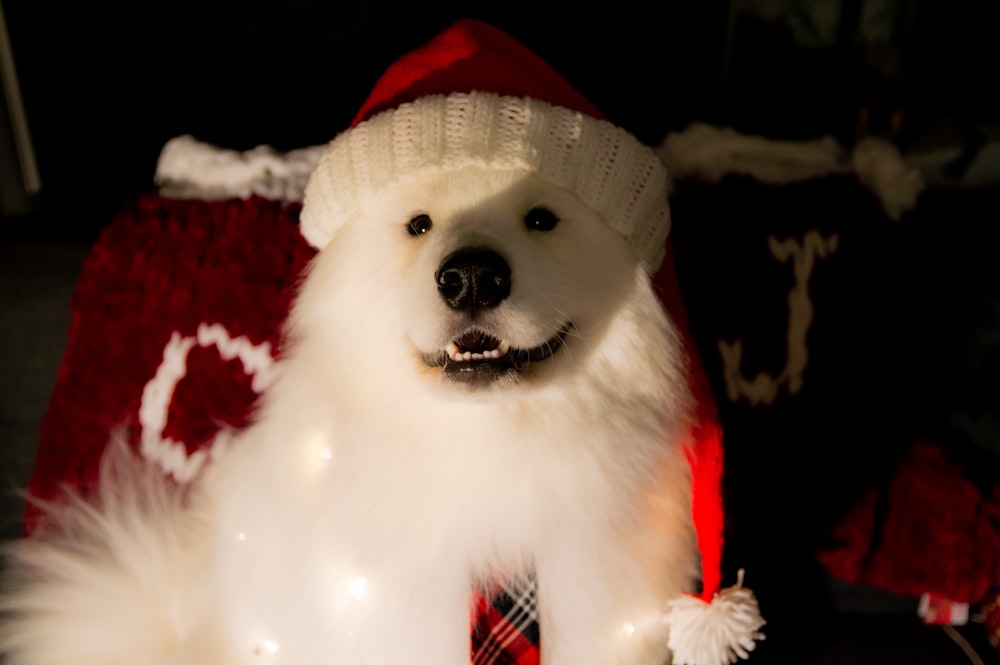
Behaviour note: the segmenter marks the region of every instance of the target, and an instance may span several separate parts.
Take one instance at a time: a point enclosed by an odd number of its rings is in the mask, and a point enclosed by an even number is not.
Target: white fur
[[[98,505],[56,512],[71,524],[67,536],[36,538],[18,548],[25,577],[2,601],[11,616],[0,635],[11,665],[235,665],[243,663],[465,665],[469,662],[470,590],[532,571],[537,577],[543,664],[548,665],[659,665],[669,656],[660,617],[669,600],[691,587],[697,574],[697,555],[690,518],[689,474],[682,445],[690,403],[677,336],[638,263],[621,239],[572,195],[525,174],[470,171],[421,177],[363,204],[312,264],[289,320],[289,347],[281,374],[264,398],[256,422],[180,497],[150,472],[109,473]],[[511,296],[476,322],[520,347],[539,345],[571,320],[575,328],[562,349],[517,377],[475,389],[446,379],[422,357],[440,350],[469,322],[440,298],[433,274],[446,254],[467,245],[488,246],[507,258],[512,274]],[[525,230],[522,219],[537,204],[555,211],[561,222],[549,232]],[[430,215],[434,228],[417,238],[406,233],[406,224],[417,212]]]

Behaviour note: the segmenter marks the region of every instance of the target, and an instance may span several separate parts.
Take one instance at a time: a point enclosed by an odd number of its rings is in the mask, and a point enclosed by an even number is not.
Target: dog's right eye
[[[538,231],[551,231],[558,224],[559,220],[555,213],[548,209],[543,207],[534,207],[524,216],[524,222],[527,229]]]
[[[412,236],[419,236],[428,232],[432,226],[432,221],[428,214],[419,214],[412,218],[407,225],[407,231]]]

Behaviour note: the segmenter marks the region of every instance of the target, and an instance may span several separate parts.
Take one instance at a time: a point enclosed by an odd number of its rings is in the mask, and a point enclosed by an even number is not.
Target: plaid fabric
[[[535,582],[533,578],[510,583],[489,600],[481,595],[476,598],[476,610],[472,628],[472,665],[539,665],[539,632]]]

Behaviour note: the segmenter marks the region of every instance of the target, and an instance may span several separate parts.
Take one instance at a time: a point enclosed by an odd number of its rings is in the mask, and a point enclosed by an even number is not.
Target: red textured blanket
[[[145,444],[144,456],[186,481],[194,469],[189,460],[212,440],[221,428],[245,426],[256,396],[253,378],[236,350],[255,351],[258,362],[281,356],[281,326],[290,305],[294,281],[313,253],[296,230],[299,205],[254,198],[221,202],[170,199],[152,195],[129,202],[102,234],[84,264],[72,302],[72,316],[67,345],[49,407],[43,419],[37,459],[29,487],[31,496],[54,499],[63,485],[85,492],[96,482],[100,456],[112,432],[123,427],[133,445]],[[27,529],[33,530],[36,514],[29,506]]]

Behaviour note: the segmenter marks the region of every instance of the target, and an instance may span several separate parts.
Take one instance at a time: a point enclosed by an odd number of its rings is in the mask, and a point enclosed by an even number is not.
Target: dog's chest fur
[[[310,381],[289,380],[286,394],[279,383],[262,419],[205,480],[213,532],[207,580],[228,634],[239,635],[259,629],[305,641],[356,614],[359,605],[380,594],[464,594],[469,598],[473,587],[533,571],[539,553],[560,550],[564,538],[578,547],[608,546],[607,539],[626,536],[633,526],[649,519],[646,496],[664,481],[665,469],[684,469],[680,448],[670,441],[672,424],[661,405],[627,391],[566,394],[565,390],[537,391],[528,398],[491,403],[458,403],[425,394],[395,405],[391,413],[326,411],[332,415],[303,422],[279,415],[301,412],[282,404],[303,399],[299,388]],[[673,493],[685,497],[686,481],[675,473]],[[356,643],[353,639],[333,639],[331,645]],[[259,573],[281,569],[281,576]]]
[[[668,435],[634,413],[622,414],[570,411],[567,401],[540,397],[517,404],[441,406],[437,414],[414,408],[410,418],[368,422],[352,420],[296,434],[294,428],[279,442],[256,440],[252,434],[232,454],[217,479],[207,479],[224,507],[223,530],[238,533],[284,531],[289,523],[311,526],[295,530],[294,536],[322,549],[329,533],[341,534],[330,546],[377,550],[416,549],[464,562],[460,569],[472,575],[520,562],[582,512],[598,522],[605,515],[625,516],[637,508],[635,494],[658,480],[660,470],[678,451],[660,438]]]

